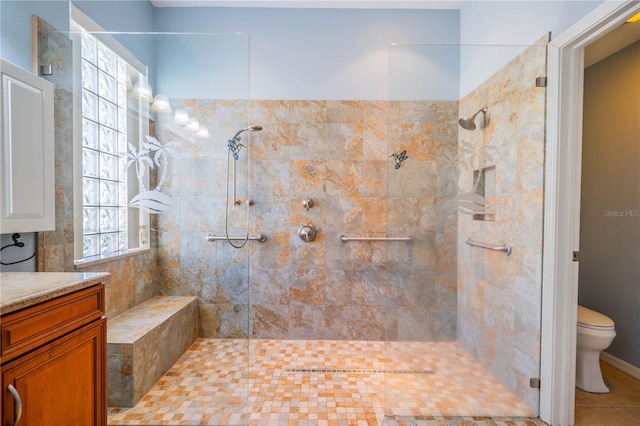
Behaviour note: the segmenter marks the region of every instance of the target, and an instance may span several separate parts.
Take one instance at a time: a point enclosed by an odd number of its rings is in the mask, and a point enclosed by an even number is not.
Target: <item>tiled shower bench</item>
[[[107,362],[108,368],[107,391],[108,407],[133,407],[146,393],[171,367],[198,337],[198,302],[196,297],[170,296],[157,296],[140,304],[125,312],[107,321]]]

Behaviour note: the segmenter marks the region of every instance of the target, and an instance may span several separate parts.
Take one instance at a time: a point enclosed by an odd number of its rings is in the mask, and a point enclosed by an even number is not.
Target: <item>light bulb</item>
[[[161,94],[157,94],[154,98],[153,103],[150,108],[153,111],[163,113],[173,113],[170,105],[169,100],[165,95]]]
[[[199,129],[195,135],[197,137],[202,139],[206,139],[210,138],[210,137],[207,126],[203,125],[200,125]]]
[[[190,119],[188,114],[186,110],[181,108],[175,110],[174,120],[177,124],[182,125],[186,125],[190,123]]]
[[[185,126],[186,130],[191,131],[189,132],[197,133],[198,132],[200,127],[199,122],[196,118],[191,118],[189,124],[188,124]]]
[[[132,93],[135,99],[137,99],[141,101],[145,101],[149,102],[152,98],[152,93],[150,88],[147,84],[143,82],[137,81],[133,87]]]

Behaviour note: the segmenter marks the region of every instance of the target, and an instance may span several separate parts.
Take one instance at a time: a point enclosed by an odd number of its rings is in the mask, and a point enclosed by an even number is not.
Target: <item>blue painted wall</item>
[[[60,31],[68,31],[69,26],[68,1],[15,1],[1,0],[0,5],[0,57],[26,70],[32,71],[32,35],[31,16],[35,15],[43,17]]]
[[[426,87],[412,87],[411,95],[425,99],[458,99],[458,72],[459,14],[457,10],[280,9],[255,8],[161,8],[156,10],[156,31],[166,32],[245,33],[250,34],[250,83],[251,99],[386,99],[389,95],[389,43],[420,43],[455,46],[450,50],[431,59],[439,68],[449,70],[455,78]],[[168,84],[164,78],[158,78],[158,88]],[[417,66],[423,66],[423,58],[418,58]],[[408,91],[398,87],[399,94]],[[159,51],[159,56],[168,53]]]
[[[155,92],[164,94],[170,98],[207,99],[249,99],[250,42],[248,34],[157,34],[156,38],[157,56],[157,71],[155,81]]]
[[[105,30],[114,33],[113,36],[141,61],[148,66],[150,84],[155,84],[156,54],[155,39],[153,35],[154,29],[154,17],[156,8],[147,0],[74,0],[73,4]]]
[[[424,99],[457,99],[467,94],[530,44],[549,32],[555,37],[603,1],[465,1],[460,10],[281,9],[277,8],[154,8],[148,0],[75,0],[75,4],[108,31],[126,32],[115,36],[150,68],[153,88],[181,97],[246,97],[247,91],[253,99],[385,99],[389,98]],[[18,1],[2,0],[0,4],[1,26],[0,56],[28,70],[31,66],[30,14],[36,14],[63,31],[68,29],[68,1]],[[165,35],[161,40],[147,33],[154,32],[199,32],[208,34],[210,43],[203,42],[201,37],[192,37],[185,49],[171,50],[185,41],[172,41]],[[408,49],[389,47],[391,43],[425,44],[428,56],[418,57]],[[243,33],[237,37],[228,37],[229,33]],[[202,43],[210,45],[202,50]]]
[[[62,32],[69,32],[70,1],[62,1],[52,0],[48,1],[6,0],[0,0],[0,57],[31,72],[32,66],[32,40],[31,17],[37,15]],[[151,70],[155,67],[155,50],[153,37],[147,33],[153,32],[155,7],[147,0],[106,1],[102,0],[79,0],[72,3],[97,23],[108,31],[130,33],[134,32],[143,34],[116,34],[115,37],[128,47],[133,54],[149,66]]]
[[[464,1],[460,13],[460,40],[462,45],[460,63],[461,68],[460,85],[460,94],[462,98],[520,53],[528,46],[533,44],[546,34],[551,33],[552,40],[594,9],[604,1],[523,1],[513,0],[511,1]]]
[[[106,30],[112,32],[135,32],[140,33],[153,32],[154,26],[154,13],[156,9],[148,0],[74,0],[71,2],[93,19],[98,24]]]

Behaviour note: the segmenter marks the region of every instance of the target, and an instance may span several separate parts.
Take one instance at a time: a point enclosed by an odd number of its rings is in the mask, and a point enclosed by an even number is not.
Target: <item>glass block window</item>
[[[82,87],[81,100],[82,122],[82,258],[112,254],[129,249],[128,234],[128,189],[126,168],[127,158],[127,63],[106,46],[86,31],[81,33],[81,73]]]

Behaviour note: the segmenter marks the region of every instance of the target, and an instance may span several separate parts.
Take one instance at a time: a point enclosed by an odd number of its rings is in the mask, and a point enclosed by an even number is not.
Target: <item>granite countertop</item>
[[[58,272],[1,272],[0,277],[0,315],[2,315],[79,290],[83,289],[110,279],[110,273]]]

